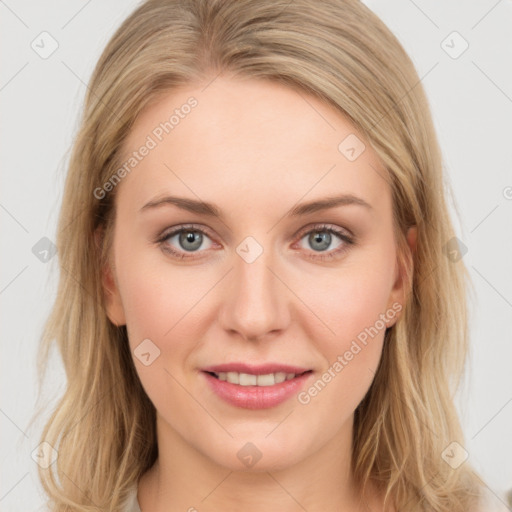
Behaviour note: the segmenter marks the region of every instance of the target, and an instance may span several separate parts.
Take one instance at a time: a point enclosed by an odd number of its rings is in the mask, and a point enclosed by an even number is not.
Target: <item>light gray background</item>
[[[468,460],[485,476],[488,484],[499,497],[512,485],[512,280],[510,271],[512,252],[512,3],[506,0],[428,2],[424,0],[366,0],[366,4],[383,19],[411,55],[428,96],[446,163],[446,179],[454,188],[460,220],[456,220],[458,237],[467,248],[464,258],[474,282],[477,300],[471,312],[472,349],[470,366],[463,392],[458,397],[458,407],[467,440]],[[42,236],[54,240],[68,153],[77,129],[77,118],[92,70],[104,46],[120,23],[138,4],[134,1],[44,1],[0,0],[0,34],[3,63],[0,72],[2,186],[0,192],[1,251],[0,292],[2,338],[0,424],[2,435],[1,452],[0,511],[34,511],[44,502],[31,454],[37,445],[44,416],[33,430],[26,428],[35,405],[35,355],[41,328],[54,298],[57,281],[57,257],[44,264],[31,251]],[[57,357],[45,391],[53,406],[65,386],[64,373]],[[45,60],[31,48],[32,43],[42,46],[40,33],[46,31],[59,43],[56,51]],[[456,53],[463,43],[451,33],[456,30],[470,46],[458,59],[446,54],[447,44]],[[45,49],[51,48],[46,38]]]

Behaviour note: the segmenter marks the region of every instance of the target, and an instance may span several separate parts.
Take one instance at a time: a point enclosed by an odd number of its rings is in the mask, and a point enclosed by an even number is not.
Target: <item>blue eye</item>
[[[202,253],[200,250],[206,239],[211,243],[205,249],[211,248],[212,244],[211,238],[205,230],[194,225],[183,225],[177,227],[171,231],[163,234],[156,242],[160,245],[162,249],[177,259],[198,259],[193,253]],[[301,233],[299,241],[307,237],[307,242],[312,249],[312,253],[306,257],[319,260],[329,260],[339,255],[348,250],[349,246],[355,243],[354,239],[344,232],[330,225],[320,225]],[[333,235],[340,241],[334,249],[328,250],[333,241]],[[171,243],[173,238],[177,238],[173,245]]]
[[[307,242],[313,249],[314,254],[307,256],[313,259],[328,260],[340,255],[347,250],[348,250],[349,246],[355,244],[354,239],[340,230],[329,225],[320,225],[310,229],[301,235],[301,240],[307,237]],[[333,235],[342,241],[334,248],[327,252],[327,250],[333,241]],[[325,254],[318,254],[318,252],[322,253],[325,252]]]
[[[203,243],[205,237],[209,238],[205,230],[192,226],[189,227],[181,226],[176,229],[168,233],[164,234],[164,236],[158,240],[164,250],[170,253],[180,259],[186,259],[195,256],[190,256],[185,253],[190,252],[197,252]],[[177,237],[177,242],[179,246],[180,250],[177,250],[168,244],[173,237]],[[182,250],[185,252],[180,252]]]

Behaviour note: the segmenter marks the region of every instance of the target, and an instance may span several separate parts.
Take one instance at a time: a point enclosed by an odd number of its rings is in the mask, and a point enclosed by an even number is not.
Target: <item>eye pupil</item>
[[[314,248],[314,244],[318,242],[320,245],[320,247],[316,246],[318,250],[322,251],[326,250],[329,246],[331,242],[331,234],[325,231],[318,231],[310,234],[310,242]]]
[[[183,231],[180,236],[180,245],[189,243],[193,244],[193,247],[188,247],[184,246],[184,249],[192,250],[196,250],[201,246],[202,240],[202,234],[198,232],[194,231]],[[195,243],[193,242],[195,238]]]

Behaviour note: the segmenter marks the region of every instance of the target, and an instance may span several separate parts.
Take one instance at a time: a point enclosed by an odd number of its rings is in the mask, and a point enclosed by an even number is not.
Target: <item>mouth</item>
[[[204,377],[211,391],[225,402],[232,406],[245,409],[264,409],[274,407],[288,400],[299,392],[312,377],[314,370],[282,365],[273,365],[251,366],[243,364],[229,364],[204,369],[200,372]]]
[[[299,373],[289,372],[279,372],[255,375],[255,374],[231,371],[227,372],[222,372],[204,371],[218,380],[241,386],[251,386],[264,387],[273,386],[296,378],[306,374],[312,373],[312,370],[307,370]]]

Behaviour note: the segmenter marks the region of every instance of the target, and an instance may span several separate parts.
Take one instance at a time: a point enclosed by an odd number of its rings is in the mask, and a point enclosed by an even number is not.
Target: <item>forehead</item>
[[[311,95],[276,82],[262,80],[218,77],[209,84],[183,86],[165,94],[143,111],[135,123],[123,147],[123,162],[127,161],[134,152],[139,153],[136,162],[118,188],[138,205],[161,192],[180,191],[190,197],[197,196],[204,200],[220,196],[224,199],[231,197],[247,197],[246,207],[259,209],[285,201],[289,207],[302,198],[309,199],[334,192],[349,193],[360,196],[372,204],[385,203],[386,174],[377,156],[359,131],[340,111]],[[144,146],[151,148],[141,151]]]

